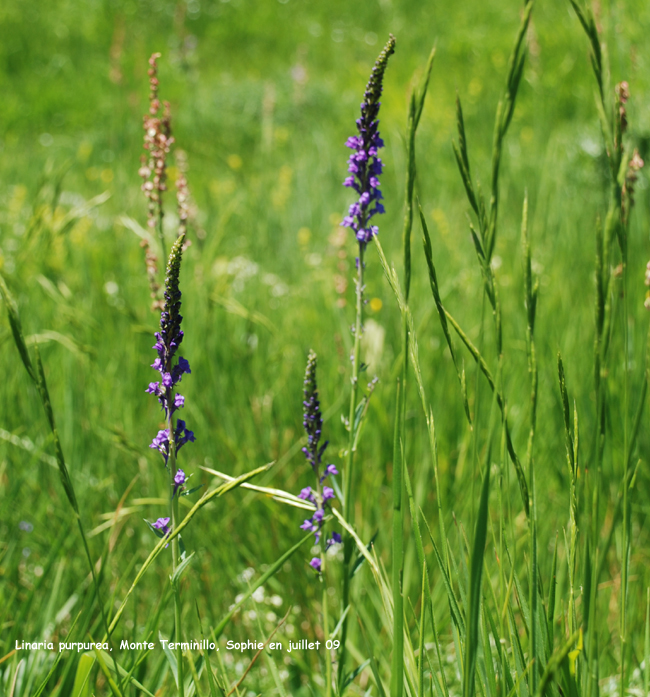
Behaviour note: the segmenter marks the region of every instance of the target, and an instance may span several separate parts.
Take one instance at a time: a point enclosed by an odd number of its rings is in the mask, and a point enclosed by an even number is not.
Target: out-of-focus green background
[[[390,31],[398,41],[386,75],[380,129],[386,143],[382,184],[387,212],[379,222],[382,245],[401,272],[406,117],[409,92],[434,43],[437,51],[417,144],[419,199],[431,230],[443,300],[476,341],[481,327],[481,279],[467,225],[468,207],[453,156],[456,93],[462,100],[473,173],[487,188],[495,108],[504,86],[507,60],[520,19],[521,3],[496,0],[465,2],[266,0],[2,1],[0,11],[0,268],[18,301],[27,336],[40,343],[63,445],[97,555],[112,530],[118,530],[105,583],[120,596],[155,541],[142,519],[164,515],[164,507],[146,501],[168,495],[164,467],[148,445],[162,420],[155,400],[146,395],[157,318],[151,311],[142,250],[125,217],[145,225],[146,207],[137,173],[142,146],[142,116],[148,107],[147,58],[159,50],[160,96],[170,102],[176,146],[186,152],[194,220],[181,276],[186,355],[193,369],[183,382],[185,416],[198,441],[182,451],[182,465],[197,483],[211,482],[202,464],[233,474],[277,459],[264,483],[297,492],[311,481],[300,451],[302,374],[309,347],[317,351],[330,457],[335,463],[347,437],[340,420],[348,401],[355,243],[338,224],[351,201],[341,184],[346,171],[345,139],[352,134],[368,72]],[[585,37],[568,2],[538,2],[528,35],[529,57],[502,161],[500,228],[495,255],[504,314],[505,386],[516,447],[524,452],[529,417],[520,241],[521,207],[528,191],[534,270],[541,284],[536,335],[541,377],[537,451],[542,547],[566,526],[568,489],[555,354],[562,351],[586,444],[594,429],[592,358],[596,219],[606,211],[607,173]],[[46,461],[52,447],[37,395],[20,363],[4,312],[0,320],[0,506],[0,641],[6,640],[31,588],[40,583],[23,622],[35,631],[58,611],[86,571],[74,530],[50,569],[45,559],[70,518],[56,471]],[[215,623],[245,586],[244,568],[259,573],[299,538],[300,512],[239,492],[203,511],[185,538],[198,557],[183,593],[197,600],[207,623]],[[368,260],[366,356],[380,380],[359,451],[357,525],[363,540],[378,532],[376,552],[388,563],[394,381],[399,371],[399,315],[372,248]],[[456,378],[435,314],[416,224],[412,297],[425,379],[433,404],[447,511],[470,523],[474,502],[467,494],[478,477]],[[612,83],[628,80],[630,136],[650,160],[650,4],[610,1],[596,8],[612,67]],[[629,273],[631,403],[636,405],[648,319],[643,303],[650,208],[646,177],[641,174],[631,228]],[[304,548],[266,589],[282,601],[266,609],[281,616],[293,603],[292,626],[308,635],[320,621],[313,600],[319,592]],[[648,437],[642,427],[633,528],[639,542],[632,557],[632,623],[647,580]],[[409,460],[421,505],[434,512],[433,486],[424,424],[414,389],[409,398]],[[135,635],[165,589],[167,566],[161,559],[129,607],[124,633]],[[616,491],[622,433],[620,368],[616,365],[610,383],[612,419],[605,481]],[[117,528],[101,528],[136,475]],[[465,355],[471,405],[476,404],[476,381],[470,357]],[[489,316],[485,308],[485,355],[494,363]],[[298,690],[307,668],[291,664],[292,690]],[[242,613],[231,632],[245,635],[248,618]],[[33,452],[9,441],[9,434],[30,440]],[[175,216],[171,196],[166,221],[173,237]],[[406,590],[420,577],[407,563]],[[479,381],[485,414],[489,409],[486,384]],[[604,640],[616,631],[614,622],[602,628]]]

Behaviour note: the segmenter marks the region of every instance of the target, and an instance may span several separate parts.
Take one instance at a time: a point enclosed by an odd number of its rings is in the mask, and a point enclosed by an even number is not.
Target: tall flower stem
[[[326,572],[326,553],[322,554],[321,581],[323,585],[322,596],[323,630],[326,643],[329,638],[329,617],[327,591]],[[332,691],[332,658],[331,651],[326,648],[326,697],[331,697]]]
[[[378,227],[370,223],[373,216],[384,212],[379,178],[384,168],[377,151],[385,145],[378,132],[378,118],[384,75],[389,57],[395,51],[395,38],[390,35],[371,72],[361,105],[361,116],[356,122],[358,135],[349,137],[345,145],[354,151],[347,162],[349,175],[343,183],[345,187],[353,188],[360,197],[351,206],[341,225],[352,229],[358,242],[359,254],[357,260],[356,295],[356,318],[354,328],[354,346],[352,354],[352,370],[350,404],[348,421],[349,441],[344,486],[344,514],[346,523],[353,524],[353,506],[352,485],[355,453],[362,411],[357,419],[359,388],[359,375],[361,371],[360,344],[363,329],[364,255],[366,246],[378,233]],[[341,691],[344,680],[350,596],[350,566],[354,545],[352,538],[348,533],[345,540],[344,553],[343,606],[344,616],[341,631],[341,645],[338,670],[338,686]]]
[[[166,429],[160,430],[149,447],[159,451],[163,457],[170,481],[170,514],[168,518],[160,518],[151,526],[159,536],[168,536],[171,531],[176,531],[180,521],[178,500],[185,488],[186,476],[183,470],[177,468],[177,452],[184,444],[195,440],[194,433],[186,428],[185,421],[174,418],[174,413],[185,405],[185,398],[174,390],[184,374],[191,373],[189,362],[181,356],[176,357],[177,350],[183,339],[181,308],[181,293],[179,289],[179,277],[185,234],[181,232],[171,249],[166,271],[164,305],[161,313],[160,332],[156,333],[156,343],[153,347],[159,355],[151,366],[161,374],[161,381],[150,383],[146,391],[157,396],[165,415]],[[180,550],[180,537],[176,535],[171,539],[172,553],[172,583],[175,605],[175,636],[177,647],[177,665],[178,695],[184,697],[184,693],[181,614],[180,581],[177,571],[182,560]],[[167,525],[171,520],[171,530]]]
[[[393,655],[391,675],[391,697],[401,697],[403,690],[404,653],[402,576],[403,572],[403,528],[402,493],[403,471],[404,466],[403,457],[403,433],[404,381],[406,377],[406,368],[404,365],[401,383],[399,377],[397,382],[393,458],[393,518],[392,541],[393,561],[392,574],[393,596]],[[405,339],[405,345],[408,339],[408,330],[404,321],[406,330]]]
[[[326,696],[331,697],[332,683],[332,662],[331,651],[327,646],[329,639],[329,615],[327,598],[326,557],[329,547],[341,543],[342,539],[339,533],[332,531],[330,539],[323,539],[326,513],[335,497],[334,489],[323,484],[330,475],[339,475],[335,464],[327,464],[321,470],[322,460],[329,441],[320,444],[322,434],[323,422],[317,386],[317,355],[310,350],[307,363],[304,382],[303,423],[307,436],[307,444],[302,450],[315,476],[316,488],[309,486],[302,489],[298,498],[309,501],[314,505],[315,511],[311,518],[305,520],[300,527],[314,533],[319,554],[310,561],[310,566],[318,575],[319,581],[322,585],[322,598],[323,628],[326,645]]]
[[[353,525],[353,514],[352,479],[356,446],[355,440],[356,436],[354,425],[358,396],[360,360],[360,343],[362,331],[363,304],[364,264],[364,244],[359,244],[359,252],[356,285],[356,314],[352,360],[352,370],[349,415],[349,437],[346,469],[344,483],[344,507],[343,512],[346,522]],[[354,542],[351,536],[347,534],[344,545],[343,612],[348,607],[350,600],[350,565],[354,546]],[[338,678],[339,689],[342,685],[345,671],[346,646],[349,612],[345,616],[341,629],[341,650],[339,655]]]
[[[173,582],[173,587],[175,611],[175,637],[177,648],[177,663],[178,691],[179,697],[184,697],[183,655],[181,645],[182,640],[181,619],[182,609],[180,593],[180,578]],[[174,492],[174,479],[176,475],[176,448],[173,418],[170,410],[167,422],[169,433],[169,442],[170,454],[168,464],[171,491]],[[173,494],[170,500],[170,515],[173,531],[180,521],[179,512],[179,496]],[[180,561],[180,553],[179,536],[172,538],[172,573],[174,577]]]

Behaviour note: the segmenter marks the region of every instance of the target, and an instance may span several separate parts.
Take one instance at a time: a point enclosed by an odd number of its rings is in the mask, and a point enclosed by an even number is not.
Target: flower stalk
[[[319,548],[319,556],[311,558],[310,566],[318,575],[320,581],[323,585],[322,601],[324,637],[329,640],[329,625],[326,577],[326,557],[328,549],[342,541],[341,534],[332,531],[332,537],[323,542],[322,530],[327,510],[335,496],[333,488],[325,485],[327,477],[340,474],[334,464],[327,464],[321,473],[322,458],[329,442],[320,443],[323,423],[316,378],[317,355],[311,350],[308,357],[304,383],[304,406],[303,426],[307,435],[307,444],[302,450],[315,475],[316,488],[306,487],[301,490],[299,498],[311,502],[316,509],[311,518],[305,520],[300,527],[304,530],[314,533],[316,543]],[[332,689],[332,664],[331,653],[328,649],[326,657],[326,696],[330,697]]]
[[[351,205],[341,225],[353,229],[359,246],[356,263],[355,296],[356,314],[354,328],[354,345],[351,358],[352,364],[351,389],[348,422],[349,437],[344,484],[344,515],[347,523],[353,524],[353,506],[352,485],[358,425],[356,417],[359,394],[359,376],[363,367],[360,356],[360,345],[363,328],[365,250],[367,245],[378,233],[377,226],[371,224],[372,216],[385,212],[381,199],[379,176],[383,170],[383,164],[378,155],[378,150],[385,145],[378,132],[378,117],[384,75],[388,59],[395,51],[395,39],[392,34],[374,65],[361,104],[361,116],[356,122],[359,135],[348,138],[345,145],[353,150],[348,161],[349,176],[343,182],[344,186],[355,190],[360,198]],[[342,605],[344,613],[350,602],[350,566],[354,545],[352,536],[345,537]],[[349,613],[344,617],[341,629],[341,644],[338,669],[338,686],[341,691],[345,677],[346,647]]]
[[[177,529],[179,522],[179,499],[183,492],[186,479],[185,471],[177,467],[177,454],[184,444],[195,440],[194,433],[186,428],[186,422],[173,416],[177,410],[184,407],[185,398],[174,389],[182,379],[183,375],[191,373],[189,362],[180,355],[176,360],[176,353],[183,338],[179,277],[185,234],[182,230],[171,250],[166,272],[164,300],[160,323],[160,331],[156,333],[156,343],[153,348],[157,351],[158,356],[151,367],[160,372],[160,381],[150,383],[146,391],[158,397],[165,416],[166,428],[159,431],[149,446],[162,454],[170,484],[170,501],[169,518],[159,518],[151,527],[162,537]],[[171,539],[172,553],[172,581],[175,605],[175,636],[177,645],[178,691],[180,697],[184,697],[182,641],[181,616],[182,609],[179,583],[176,572],[184,557],[180,538],[177,534]]]

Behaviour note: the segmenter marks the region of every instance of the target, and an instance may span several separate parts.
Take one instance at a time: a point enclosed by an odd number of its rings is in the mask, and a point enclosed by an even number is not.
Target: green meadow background
[[[408,97],[434,43],[437,51],[417,140],[418,196],[429,227],[443,302],[496,367],[491,319],[467,222],[469,209],[452,151],[456,93],[461,97],[473,174],[488,190],[494,117],[523,4],[491,0],[446,3],[403,0],[210,0],[4,0],[0,8],[0,269],[18,303],[28,343],[39,343],[63,447],[95,559],[108,548],[102,593],[118,604],[156,540],[143,521],[167,514],[168,481],[160,456],[148,447],[162,420],[157,401],[146,394],[158,318],[151,310],[143,254],[132,220],[144,226],[147,211],[137,172],[142,151],[142,116],[148,107],[147,58],[159,50],[160,98],[170,101],[175,145],[186,153],[193,214],[181,275],[185,337],[182,353],[193,367],[182,383],[186,421],[198,439],[179,458],[193,485],[215,483],[202,465],[234,476],[274,460],[276,465],[255,482],[297,493],[312,480],[302,453],[302,382],[308,349],[316,350],[329,459],[343,470],[352,340],[355,242],[339,223],[352,200],[342,184],[359,104],[372,64],[391,31],[398,43],[388,66],[381,109],[386,214],[377,222],[386,256],[400,271]],[[580,417],[582,474],[590,465],[595,419],[593,365],[596,223],[607,211],[608,173],[585,37],[568,0],[537,3],[528,35],[529,56],[502,158],[500,225],[494,260],[503,310],[504,386],[515,447],[523,459],[530,419],[520,230],[523,199],[527,191],[533,268],[540,282],[536,329],[539,399],[536,462],[541,575],[548,578],[556,536],[563,561],[569,485],[556,357],[562,351],[570,398]],[[3,307],[0,323],[0,695],[10,695],[13,640],[40,641],[46,632],[63,639],[78,612],[93,601],[88,569],[52,457],[52,441],[37,393],[20,361]],[[184,579],[184,633],[200,638],[195,602],[206,628],[214,627],[246,586],[300,539],[301,511],[240,489],[199,512],[183,539],[197,557]],[[470,537],[477,509],[491,398],[468,353],[455,341],[466,370],[475,431],[467,426],[456,375],[431,296],[418,223],[414,223],[411,304],[417,330],[423,375],[435,418],[445,515],[459,554],[463,533]],[[390,522],[395,384],[401,369],[400,314],[372,245],[367,254],[365,359],[379,379],[357,456],[355,522],[360,536],[390,568]],[[621,314],[614,321],[606,448],[601,522],[611,515],[622,472],[624,364],[629,366],[631,421],[643,380],[649,313],[644,308],[644,270],[650,255],[650,194],[642,171],[631,220],[628,276],[629,354],[624,360]],[[609,0],[595,7],[612,68],[612,84],[627,79],[629,133],[647,162],[650,151],[650,4]],[[238,640],[266,635],[289,610],[284,639],[322,638],[319,585],[305,544],[235,617],[223,636]],[[633,466],[640,460],[633,491],[628,633],[632,670],[643,661],[646,588],[650,583],[650,492],[648,411],[644,411]],[[114,637],[142,640],[158,609],[154,636],[173,632],[173,605],[168,589],[169,560],[162,554],[134,593]],[[407,396],[407,460],[418,502],[437,535],[435,486],[425,424],[414,382]],[[620,537],[617,532],[599,582],[600,677],[616,674],[619,651]],[[281,679],[290,695],[320,694],[322,668],[315,655],[279,663]],[[508,506],[522,546],[512,552],[525,565],[526,524],[513,471],[506,482],[493,479],[492,519]],[[371,576],[364,567],[353,591],[359,614],[385,641]],[[139,669],[138,678],[153,692],[170,683],[164,655],[158,650]],[[405,609],[420,597],[420,573],[406,524]],[[453,647],[447,601],[431,560],[433,597],[443,645]],[[272,694],[271,675],[260,661],[247,678],[240,694]],[[328,594],[335,623],[341,611],[335,560]],[[252,655],[224,663],[231,680],[239,677]],[[37,685],[49,670],[49,656],[28,665]],[[364,661],[363,646],[353,619],[354,662]],[[177,223],[171,195],[165,223],[171,240]],[[356,681],[352,694],[363,694],[371,682],[368,669]],[[70,690],[74,667],[48,690]],[[559,571],[558,607],[566,601],[566,571]],[[95,610],[88,631],[103,633]],[[108,694],[100,674],[93,693]],[[496,447],[494,462],[509,462]],[[492,538],[485,557],[494,563]]]

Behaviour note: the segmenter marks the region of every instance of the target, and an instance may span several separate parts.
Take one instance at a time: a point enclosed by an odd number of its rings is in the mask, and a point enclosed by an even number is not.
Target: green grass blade
[[[9,290],[2,275],[0,273],[0,294],[6,306],[11,329],[15,343],[22,361],[28,373],[35,384],[38,384],[38,379],[28,352],[25,340],[17,304]]]
[[[465,642],[465,656],[463,682],[463,697],[473,697],[474,693],[475,673],[478,651],[482,577],[484,553],[487,536],[489,490],[490,478],[490,466],[488,458],[485,468],[474,538],[470,568],[470,578],[467,619],[467,630]]]
[[[90,685],[88,682],[90,672],[95,662],[95,657],[89,653],[85,653],[81,655],[78,663],[71,697],[90,697]]]
[[[450,605],[452,620],[455,625],[463,637],[465,634],[465,622],[462,614],[445,564],[441,556],[437,545],[426,520],[421,512],[422,518],[434,548],[434,552],[440,569]]]
[[[391,677],[391,696],[396,697],[401,697],[403,692],[404,650],[404,641],[403,620],[404,616],[402,588],[403,558],[403,546],[402,473],[404,467],[403,456],[403,421],[402,417],[403,389],[398,378],[396,393],[396,404],[393,453],[393,501],[392,524],[392,581],[393,603],[393,651]]]

